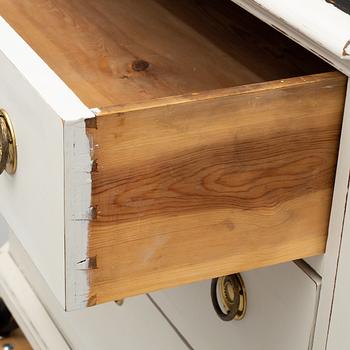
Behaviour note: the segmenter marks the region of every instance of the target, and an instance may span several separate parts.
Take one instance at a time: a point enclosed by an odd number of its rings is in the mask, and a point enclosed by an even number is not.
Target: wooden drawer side
[[[172,286],[323,253],[325,248],[332,192],[342,117],[346,79],[337,72],[247,86],[208,93],[157,101],[148,105],[102,111],[93,124],[89,121],[87,131],[93,143],[92,202],[96,214],[89,226],[89,257],[94,263],[89,270],[90,304],[98,303]]]

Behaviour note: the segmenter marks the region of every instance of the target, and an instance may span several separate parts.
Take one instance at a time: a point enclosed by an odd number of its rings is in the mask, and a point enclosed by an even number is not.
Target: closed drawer
[[[2,174],[0,181],[1,201],[0,210],[61,303],[68,310],[222,275],[324,253],[344,100],[346,78],[314,56],[228,1],[154,1],[131,3],[127,1],[39,1],[16,2],[5,0],[0,5],[1,65],[0,106],[8,112],[16,134],[18,165],[15,175]],[[13,29],[17,31],[30,46],[25,43]]]
[[[148,349],[161,350],[166,348],[172,350],[187,350],[188,348],[181,337],[146,295],[128,299],[122,306],[112,302],[92,308],[70,312],[65,312],[29,259],[16,244],[12,239],[10,252],[16,256],[16,264],[6,249],[0,248],[0,294],[23,331],[35,349],[60,350],[72,349],[77,350],[116,349],[130,350],[141,349]],[[15,251],[11,250],[16,246]]]
[[[321,278],[303,261],[298,261],[296,265],[292,262],[275,266],[242,273],[247,295],[247,309],[245,317],[239,321],[223,322],[216,314],[211,305],[210,290],[210,281],[205,281],[163,291],[152,293],[152,298],[163,311],[174,325],[184,336],[194,349],[208,350],[215,349],[220,350],[237,348],[247,350],[284,350],[312,350],[313,336],[321,284]]]

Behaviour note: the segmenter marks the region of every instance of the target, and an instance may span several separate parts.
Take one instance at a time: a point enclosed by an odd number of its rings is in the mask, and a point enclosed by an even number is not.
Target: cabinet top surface
[[[281,23],[283,22],[288,25],[301,34],[304,35],[306,40],[310,39],[341,59],[350,60],[350,2],[346,0],[296,0],[292,1],[284,0],[257,0],[239,1],[236,2],[255,8],[255,11],[265,11],[277,18]]]

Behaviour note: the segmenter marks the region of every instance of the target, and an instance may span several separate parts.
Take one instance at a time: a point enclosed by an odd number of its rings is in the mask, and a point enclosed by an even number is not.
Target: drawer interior
[[[329,71],[330,67],[324,62],[236,5],[230,0],[213,1],[209,0],[141,0],[137,1],[121,0],[116,1],[110,0],[52,0],[48,1],[38,0],[22,1],[2,0],[0,4],[1,14],[10,24],[81,99],[89,108],[120,104],[128,104],[157,98],[198,92]]]

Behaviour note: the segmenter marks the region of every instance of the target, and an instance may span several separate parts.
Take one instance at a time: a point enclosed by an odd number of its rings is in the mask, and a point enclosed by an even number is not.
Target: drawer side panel
[[[94,164],[92,176],[92,204],[96,213],[89,226],[89,258],[94,263],[89,266],[90,300],[93,304],[212,277],[250,269],[323,253],[325,247],[345,92],[345,78],[336,72],[267,83],[152,102],[148,105],[110,109],[98,116],[95,123],[89,122],[87,130],[94,144]]]

